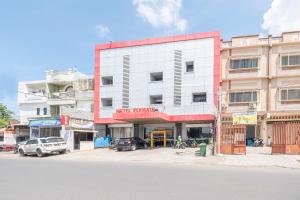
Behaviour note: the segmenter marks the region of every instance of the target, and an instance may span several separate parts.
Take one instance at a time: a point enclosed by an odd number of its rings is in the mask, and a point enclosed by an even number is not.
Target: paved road
[[[65,161],[53,160],[46,157],[41,159],[34,157],[18,158],[20,157],[8,158],[0,158],[0,199],[7,200],[108,200],[133,200],[137,199],[144,200],[156,199],[171,200],[183,199],[186,200],[189,198],[194,199],[250,200],[265,200],[270,199],[275,200],[279,199],[296,200],[300,200],[300,171],[298,170],[271,168],[267,169],[234,168],[224,167],[212,167],[206,166],[195,168],[196,167],[161,165],[146,165],[138,163],[120,163],[120,164],[104,162],[87,162]]]

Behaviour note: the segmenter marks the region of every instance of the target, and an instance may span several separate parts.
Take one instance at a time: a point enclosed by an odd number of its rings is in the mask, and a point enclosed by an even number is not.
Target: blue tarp
[[[112,137],[98,137],[94,139],[94,147],[96,148],[100,148],[109,147],[112,139],[110,138]]]

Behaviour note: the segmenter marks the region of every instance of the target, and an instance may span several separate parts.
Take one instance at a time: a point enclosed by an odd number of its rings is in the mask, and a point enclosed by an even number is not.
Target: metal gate
[[[272,154],[299,154],[300,152],[300,123],[298,122],[277,122],[272,125],[272,141],[273,139],[272,146]]]
[[[227,154],[246,154],[246,126],[244,125],[223,125],[221,126],[220,149],[220,153]]]

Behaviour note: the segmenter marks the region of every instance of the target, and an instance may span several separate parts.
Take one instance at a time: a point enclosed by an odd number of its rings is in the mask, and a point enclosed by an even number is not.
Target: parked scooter
[[[182,140],[181,136],[178,136],[178,138],[174,146],[174,149],[185,149],[186,145],[186,143],[182,141]]]
[[[264,146],[263,139],[259,138],[255,138],[254,142],[254,146],[257,147],[263,147]]]

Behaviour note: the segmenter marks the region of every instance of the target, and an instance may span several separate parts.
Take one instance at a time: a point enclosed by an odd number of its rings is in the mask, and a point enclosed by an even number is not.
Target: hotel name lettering
[[[155,112],[159,111],[155,108],[129,108],[131,109],[127,108],[129,109],[118,109],[117,108],[116,113],[129,113],[144,112]]]

